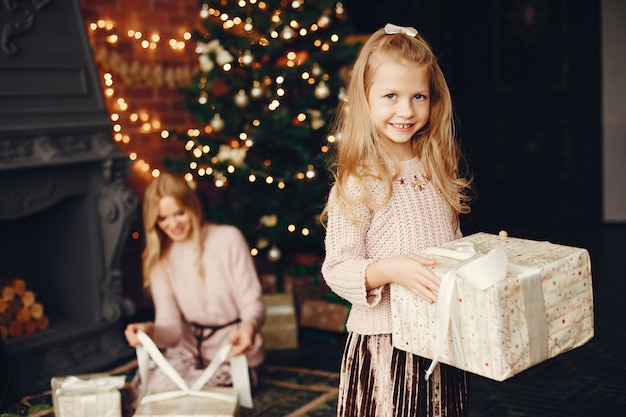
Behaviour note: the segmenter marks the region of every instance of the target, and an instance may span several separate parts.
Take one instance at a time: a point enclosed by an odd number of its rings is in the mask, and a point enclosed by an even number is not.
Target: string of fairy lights
[[[128,112],[126,120],[138,127],[141,135],[156,131],[163,140],[170,139],[170,130],[163,126],[160,121],[146,110],[134,110],[124,97],[120,96],[115,86],[119,76],[122,83],[132,81],[156,85],[166,85],[173,88],[190,86],[196,70],[211,71],[216,64],[227,73],[232,67],[234,59],[228,52],[219,50],[219,40],[204,43],[197,41],[194,50],[198,60],[196,65],[158,71],[149,66],[143,67],[126,62],[110,52],[111,48],[99,47],[95,44],[96,59],[106,64],[103,74],[104,94],[111,101],[110,116],[113,126],[113,139],[128,149],[132,148],[132,135],[130,127],[124,124],[122,115]],[[184,177],[194,183],[194,174],[199,177],[212,175],[215,187],[220,188],[228,185],[228,175],[234,173],[245,158],[247,152],[254,144],[254,139],[243,130],[237,138],[220,147],[219,153],[211,159],[212,164],[225,161],[229,162],[225,172],[218,172],[209,165],[200,162],[211,150],[209,146],[196,140],[202,135],[220,131],[224,126],[224,121],[217,112],[206,126],[188,128],[185,133],[189,139],[183,147],[197,160],[189,162],[189,171]],[[292,18],[289,22],[282,22],[281,10],[275,10],[270,17],[274,27],[265,35],[259,35],[256,40],[260,46],[268,46],[275,39],[287,40],[297,36],[304,37],[313,35],[321,28],[327,27],[331,22],[332,13],[339,17],[344,13],[343,6],[339,1],[333,11],[325,11],[314,24],[307,26]],[[93,36],[105,34],[104,39],[112,48],[122,40],[133,42],[148,53],[162,47],[164,42],[156,31],[148,35],[137,29],[119,30],[114,21],[102,19],[87,25]],[[251,98],[257,100],[266,89],[272,88],[274,94],[267,104],[267,109],[272,112],[279,107],[286,90],[282,86],[285,78],[279,76],[255,81],[248,91],[241,89],[233,99],[238,107],[246,106]],[[231,16],[205,4],[201,7],[200,14],[201,19],[218,18],[225,30],[242,30],[251,36],[255,30],[255,21],[250,17]],[[302,81],[314,87],[314,95],[320,99],[327,98],[331,92],[326,83],[329,77],[316,62],[310,70],[304,70],[301,75]],[[133,168],[143,174],[155,177],[159,175],[159,169],[151,166],[135,149],[127,152]],[[285,189],[287,181],[283,178],[276,178],[264,172],[249,172],[248,180],[252,183],[261,178],[268,186],[273,184],[279,189]],[[192,32],[184,32],[181,39],[167,39],[167,47],[176,52],[189,53],[189,45],[192,40]],[[318,111],[308,110],[297,115],[298,122],[303,123],[308,120],[314,130],[321,128],[325,123]],[[307,52],[286,50],[284,59],[286,68],[296,68],[307,59]],[[333,44],[340,40],[338,35],[332,34],[328,40],[314,39],[311,45],[323,52],[328,52]],[[308,164],[296,175],[295,180],[310,180],[317,175],[313,164]],[[241,66],[260,65],[247,49],[237,59]],[[265,2],[256,0],[239,0],[238,5],[241,9],[251,4],[264,11],[268,6]],[[309,229],[291,224],[286,229],[291,233],[299,232],[304,236],[309,235]],[[295,10],[301,9],[303,1],[293,0],[290,6]],[[198,104],[207,104],[207,95],[199,94]],[[267,254],[270,259],[280,257],[280,251],[271,251]],[[325,138],[329,144],[335,141],[335,136],[329,135]],[[328,145],[321,145],[320,152],[328,152]],[[261,244],[258,248],[252,248],[252,255],[258,255]],[[253,120],[251,125],[258,127],[260,120]],[[275,222],[275,219],[260,219],[261,222]],[[340,91],[340,100],[344,92]]]
[[[101,47],[94,43],[95,57],[105,67],[111,67],[112,71],[106,71],[102,74],[104,89],[104,96],[111,100],[110,113],[110,118],[113,123],[113,137],[116,142],[125,145],[130,145],[132,141],[131,135],[123,124],[121,114],[131,110],[131,106],[124,97],[119,96],[115,87],[114,72],[122,78],[129,77],[133,74],[142,74],[144,81],[147,77],[145,70],[136,65],[133,71],[133,64],[128,64],[119,58],[115,60],[116,55],[108,53],[106,49]],[[123,36],[139,44],[139,47],[145,50],[155,50],[160,47],[161,39],[159,34],[155,32],[148,36],[139,30],[127,29],[122,36],[118,31],[116,23],[110,20],[101,19],[88,25],[89,30],[94,34],[99,31],[105,31],[105,41],[112,46],[118,44]],[[167,129],[163,129],[160,121],[146,110],[138,110],[129,114],[128,119],[131,123],[138,125],[142,134],[160,131],[161,138],[167,138],[169,134]],[[129,151],[128,156],[133,163],[133,167],[143,173],[149,173],[153,176],[159,176],[159,170],[154,168],[135,151]],[[183,52],[191,38],[191,32],[185,32],[182,39],[169,38],[168,45],[173,51]],[[156,83],[171,80],[177,84],[182,84],[186,81],[190,82],[190,77],[180,77],[169,76],[165,72]],[[151,77],[154,83],[156,77]]]
[[[131,143],[131,136],[124,131],[119,112],[127,112],[130,107],[125,98],[116,96],[114,85],[114,75],[107,71],[103,75],[104,95],[113,101],[115,107],[111,111],[110,117],[113,123],[114,141],[127,145]],[[308,29],[293,20],[284,27],[280,34],[275,30],[271,31],[270,38],[276,38],[282,35],[284,39],[299,35],[303,36],[329,24],[329,16],[325,12],[316,23]],[[251,33],[254,28],[252,18],[243,19],[238,17],[231,18],[204,4],[199,15],[204,19],[214,16],[219,16],[225,29],[230,29],[241,24],[246,32]],[[129,29],[124,32],[127,39],[137,42],[143,50],[156,50],[160,45],[162,40],[157,31],[147,36],[141,30]],[[116,33],[117,24],[110,20],[101,19],[88,25],[90,32],[106,31],[106,42],[112,45],[117,44],[123,35]],[[162,127],[160,122],[144,110],[131,113],[128,119],[133,123],[140,123],[141,131],[145,133],[158,130]],[[167,45],[174,51],[184,51],[192,36],[191,32],[185,32],[182,39],[169,38]],[[128,155],[136,167],[145,172],[151,172],[150,164],[141,158],[136,152],[132,151]],[[329,75],[325,73],[315,90],[315,95],[320,98],[325,98],[330,92],[325,83]],[[285,55],[288,68],[298,65],[304,60],[297,52],[287,51]],[[316,63],[312,71],[302,73],[302,79],[311,84],[315,83],[315,77],[320,75],[320,68]],[[220,130],[223,126],[223,121],[218,114],[205,128],[205,131]],[[200,68],[209,49],[199,44],[194,50],[199,56]],[[207,148],[193,149],[193,142],[188,142],[184,147],[196,156],[209,152]],[[256,81],[250,91],[250,97],[258,97],[262,92],[261,82]],[[313,45],[327,52],[330,48],[329,43],[317,39]],[[235,101],[242,105],[247,103],[246,91],[240,90]],[[312,123],[313,128],[320,127],[324,122],[313,111],[310,116],[314,119]],[[189,137],[198,137],[202,132],[197,128],[191,128],[186,131]],[[243,131],[240,138],[248,148],[254,143]],[[102,61],[106,60],[104,49],[96,49],[96,58]],[[297,177],[300,179],[310,178],[314,173],[310,166],[307,171]],[[256,4],[262,10],[268,6],[262,1],[250,0],[249,4]],[[277,108],[281,102],[275,98],[267,107],[271,110]],[[252,58],[247,50],[241,59],[243,63],[250,63]],[[339,16],[344,13],[342,3],[337,3],[336,12]],[[280,11],[276,10],[272,18],[275,23],[280,22]],[[169,138],[169,130],[163,128],[160,133],[163,139]],[[303,2],[296,0],[290,4],[295,9],[300,8]],[[211,174],[210,170],[200,168],[198,174],[202,176]],[[297,116],[299,122],[304,122],[308,116],[303,112]],[[223,178],[216,180],[216,187],[224,186]],[[279,87],[276,91],[278,98],[284,94],[284,90]],[[230,62],[224,62],[223,67],[227,72],[231,66]],[[117,73],[123,71],[120,64],[114,66]],[[200,95],[198,99],[201,104],[206,101],[206,97]],[[333,35],[330,40],[337,43],[340,37]],[[264,44],[269,42],[264,36],[258,42]],[[324,145],[319,149],[323,152],[328,152],[328,147]],[[327,138],[329,143],[334,142],[335,138],[331,135]],[[279,77],[275,81],[278,86],[284,81]],[[238,4],[243,8],[247,3],[242,0]],[[152,175],[157,176],[159,171],[154,169]],[[271,80],[264,80],[264,84],[271,83]],[[190,169],[199,169],[197,164]],[[140,69],[134,72],[145,72]],[[190,80],[190,74],[185,79]],[[293,28],[300,28],[297,32]],[[266,182],[273,182],[270,178]],[[179,85],[185,85],[183,81]],[[166,73],[163,77],[168,78]]]
[[[293,18],[286,22],[282,19],[283,9],[275,9],[270,18],[273,25],[266,33],[257,33],[254,20],[249,10],[245,11],[246,17],[232,16],[204,3],[201,10],[201,18],[206,19],[212,17],[222,22],[222,28],[227,31],[243,31],[251,39],[250,43],[268,47],[274,39],[286,40],[313,35],[321,28],[327,27],[332,23],[331,16],[333,12],[329,10],[324,11],[316,22],[307,27]],[[214,184],[218,189],[228,184],[228,174],[233,174],[245,158],[245,154],[254,144],[254,138],[244,131],[239,133],[238,138],[230,141],[230,148],[220,147],[219,154],[209,159],[210,164],[202,163],[203,156],[211,152],[210,146],[195,140],[200,134],[200,130],[192,132],[184,148],[195,156],[196,160],[190,163],[189,168],[200,176],[212,175]],[[285,77],[280,74],[273,79],[267,76],[260,80],[254,80],[249,90],[240,89],[234,97],[235,104],[241,108],[247,106],[250,99],[260,99],[267,90],[273,90],[273,95],[268,98],[266,109],[272,113],[280,107],[286,90],[283,85]],[[213,71],[217,65],[226,73],[232,70],[235,58],[221,46],[217,38],[205,43],[199,43],[196,50],[199,56],[200,69],[206,73]],[[326,99],[332,93],[327,85],[329,74],[323,72],[318,63],[314,63],[311,70],[302,70],[301,78],[305,83],[314,87],[314,95],[319,99]],[[297,51],[286,49],[284,53],[284,66],[290,69],[302,65],[309,55],[308,51]],[[299,113],[296,117],[297,123],[303,123],[308,120],[315,131],[326,124],[319,112],[310,109]],[[268,184],[275,184],[280,189],[285,189],[288,178],[275,178],[264,171],[255,171],[248,176],[249,182],[256,182],[260,177]],[[220,113],[216,111],[204,130],[206,134],[223,131],[225,122]],[[340,41],[338,34],[332,34],[327,41],[316,37],[310,45],[324,52],[329,52],[332,44]],[[241,53],[237,60],[242,67],[257,67],[261,64],[248,48]],[[209,94],[206,88],[207,79],[203,77],[199,80],[197,101],[201,105],[210,107]],[[314,179],[317,175],[313,163],[308,163],[294,176],[298,181]],[[256,7],[263,12],[268,7],[265,2],[256,0],[241,0],[237,3],[242,12],[248,6]],[[231,162],[225,171],[216,171],[213,166],[224,159]],[[340,19],[345,12],[342,2],[337,2],[333,14]],[[293,0],[290,5],[296,11],[300,10],[303,4],[302,0]],[[257,117],[247,125],[258,128],[262,122]],[[322,145],[320,149],[322,153],[328,152],[328,145]],[[336,139],[331,134],[326,141],[332,142]],[[267,166],[271,165],[271,161],[267,159]],[[345,93],[340,91],[339,98]]]

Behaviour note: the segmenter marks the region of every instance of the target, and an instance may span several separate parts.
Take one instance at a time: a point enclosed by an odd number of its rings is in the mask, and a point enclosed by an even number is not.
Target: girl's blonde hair
[[[159,176],[153,179],[146,188],[143,200],[143,218],[145,238],[145,246],[142,256],[143,285],[147,290],[150,286],[150,276],[160,261],[162,256],[166,251],[173,241],[158,227],[159,205],[161,198],[168,196],[174,198],[178,204],[190,214],[192,227],[192,239],[195,243],[197,251],[196,265],[202,278],[203,274],[200,262],[200,258],[203,248],[202,232],[203,218],[201,204],[197,195],[184,178],[167,172],[161,172]]]
[[[368,95],[377,66],[390,59],[411,66],[426,66],[430,80],[430,116],[427,125],[411,139],[414,154],[419,157],[428,176],[456,213],[469,213],[469,190],[471,179],[465,178],[461,172],[462,155],[455,136],[453,108],[449,88],[436,57],[428,43],[419,35],[414,37],[406,34],[387,34],[382,28],[370,36],[361,49],[352,69],[345,99],[340,103],[331,131],[337,138],[337,155],[331,170],[335,180],[335,190],[340,206],[344,211],[357,201],[349,197],[346,187],[349,178],[354,178],[362,191],[358,200],[374,210],[385,205],[391,197],[392,183],[399,170],[399,161],[379,137],[370,116]],[[381,180],[387,193],[382,203],[377,203],[367,191],[365,177],[373,177]]]

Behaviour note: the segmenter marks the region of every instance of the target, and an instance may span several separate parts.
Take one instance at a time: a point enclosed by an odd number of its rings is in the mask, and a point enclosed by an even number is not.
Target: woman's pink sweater
[[[238,318],[242,321],[253,321],[256,325],[257,329],[261,329],[265,316],[261,285],[247,243],[239,230],[233,226],[225,225],[205,224],[203,228],[204,242],[204,251],[201,260],[204,271],[204,279],[200,278],[196,264],[196,251],[194,242],[174,242],[151,277],[151,288],[155,309],[155,343],[162,348],[172,347],[180,343],[195,354],[197,350],[192,328],[187,322],[213,326],[228,323]],[[219,330],[202,344],[203,358],[211,359],[224,341],[230,337],[236,329],[236,325]],[[261,335],[257,333],[254,348],[247,356],[249,367],[258,366],[263,360],[264,355]]]

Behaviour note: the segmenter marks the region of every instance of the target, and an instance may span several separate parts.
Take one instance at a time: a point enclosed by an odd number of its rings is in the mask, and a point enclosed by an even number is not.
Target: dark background
[[[548,238],[564,229],[594,227],[601,223],[602,204],[601,181],[601,72],[600,1],[571,2],[564,0],[501,0],[468,2],[451,0],[387,1],[383,3],[373,0],[346,0],[345,5],[359,33],[371,33],[388,22],[404,26],[414,26],[430,42],[437,53],[451,89],[458,119],[457,130],[471,168],[475,175],[476,197],[471,214],[463,219],[465,231],[506,229],[515,234]]]

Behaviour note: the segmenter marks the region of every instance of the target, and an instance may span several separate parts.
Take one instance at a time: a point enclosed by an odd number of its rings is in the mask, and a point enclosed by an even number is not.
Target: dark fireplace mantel
[[[0,2],[0,20],[3,36],[0,42],[0,279],[20,278],[24,280],[44,306],[50,324],[48,328],[31,334],[7,339],[5,343],[12,368],[13,389],[19,395],[25,395],[49,388],[51,376],[96,372],[132,357],[133,353],[124,340],[121,326],[124,316],[120,261],[130,222],[138,205],[136,197],[125,185],[130,160],[114,145],[110,120],[87,39],[78,0],[37,0],[30,2]]]

